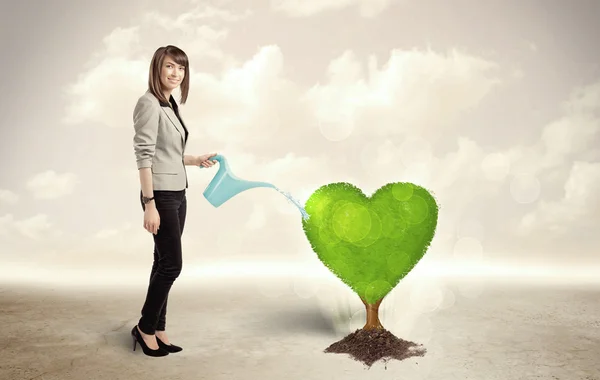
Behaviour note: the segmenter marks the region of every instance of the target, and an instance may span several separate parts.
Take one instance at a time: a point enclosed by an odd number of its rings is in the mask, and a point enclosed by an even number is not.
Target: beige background
[[[30,1],[3,2],[0,9],[1,53],[0,162],[0,379],[278,379],[540,379],[599,380],[598,271],[600,176],[600,53],[598,46],[600,3],[591,0],[467,1],[321,0],[237,1]],[[227,157],[235,174],[244,179],[270,181],[304,202],[316,188],[334,181],[350,181],[369,194],[387,182],[410,181],[431,189],[441,205],[438,231],[427,256],[382,302],[381,321],[394,335],[425,345],[426,357],[375,365],[369,371],[343,355],[323,354],[324,348],[365,323],[361,301],[319,262],[302,233],[300,213],[277,192],[264,189],[249,190],[215,210],[201,195],[216,170],[189,169],[188,219],[184,236],[184,269],[170,296],[168,323],[170,340],[184,347],[183,353],[156,360],[131,351],[129,332],[139,317],[151,264],[152,238],[143,228],[133,144],[132,112],[137,99],[146,89],[148,64],[156,47],[172,43],[187,51],[191,61],[191,91],[188,103],[180,109],[190,129],[189,154],[219,152]]]
[[[598,35],[598,2],[526,1],[440,1],[345,0],[287,1],[67,2],[10,2],[2,5],[2,83],[0,159],[0,276],[11,281],[96,282],[129,281],[134,284],[149,271],[152,240],[142,227],[142,214],[138,199],[139,182],[132,145],[132,111],[137,98],[145,91],[149,61],[156,47],[172,43],[187,51],[191,61],[191,93],[182,113],[191,132],[187,153],[219,152],[227,157],[235,174],[244,179],[270,181],[304,202],[316,188],[334,181],[350,181],[369,194],[386,182],[411,181],[432,190],[441,204],[438,233],[419,270],[431,273],[559,271],[579,276],[597,264],[600,158],[598,109],[600,97],[599,50],[593,36]],[[245,192],[215,210],[201,195],[216,170],[189,169],[189,215],[184,240],[186,277],[217,269],[228,274],[236,271],[317,270],[320,266],[301,229],[300,214],[281,194],[263,188]]]

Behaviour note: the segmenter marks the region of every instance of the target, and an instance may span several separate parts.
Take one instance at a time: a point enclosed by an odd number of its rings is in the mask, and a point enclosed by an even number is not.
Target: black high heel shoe
[[[163,342],[157,337],[156,336],[157,342],[160,348],[171,353],[175,353],[179,352],[183,350],[183,348],[175,345],[171,344],[168,345]]]
[[[150,349],[144,341],[136,326],[134,326],[131,332],[133,339],[133,351],[135,351],[137,343],[139,343],[145,355],[155,357],[160,357],[165,356],[169,354],[169,352],[163,349],[159,345],[159,348],[155,350],[154,349]]]

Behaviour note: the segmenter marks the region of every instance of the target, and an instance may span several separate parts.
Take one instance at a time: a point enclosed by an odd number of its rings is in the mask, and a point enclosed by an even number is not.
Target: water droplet
[[[280,189],[276,187],[275,188],[276,190],[283,195],[293,204],[298,208],[301,213],[304,220],[308,220],[309,219],[309,215],[298,200],[294,198],[291,194]]]

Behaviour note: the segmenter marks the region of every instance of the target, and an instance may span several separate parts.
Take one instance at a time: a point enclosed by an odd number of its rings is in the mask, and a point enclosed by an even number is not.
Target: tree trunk
[[[383,329],[383,327],[379,319],[378,310],[383,298],[379,300],[374,304],[368,304],[365,299],[361,298],[361,302],[362,301],[366,308],[366,323],[362,330]]]

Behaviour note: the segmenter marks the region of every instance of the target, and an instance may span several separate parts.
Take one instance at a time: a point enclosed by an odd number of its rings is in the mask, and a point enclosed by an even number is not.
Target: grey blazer
[[[173,108],[167,104],[159,101],[148,89],[138,100],[133,113],[134,131],[133,144],[138,169],[150,167],[152,171],[153,190],[182,190],[188,187],[187,175],[183,159],[188,135],[188,131],[180,117],[177,104],[171,95],[169,100]]]

